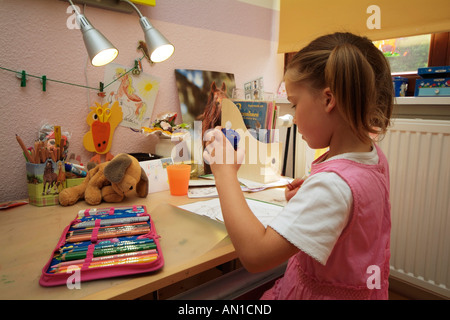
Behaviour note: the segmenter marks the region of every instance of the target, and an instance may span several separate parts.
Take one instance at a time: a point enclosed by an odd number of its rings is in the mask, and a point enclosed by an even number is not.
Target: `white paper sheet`
[[[179,206],[179,208],[201,215],[206,216],[214,220],[224,222],[223,218],[219,198],[209,200],[201,201],[185,205]],[[251,199],[246,199],[247,203],[252,211],[262,224],[266,227],[274,217],[275,217],[281,212],[283,208],[282,206],[265,202]]]

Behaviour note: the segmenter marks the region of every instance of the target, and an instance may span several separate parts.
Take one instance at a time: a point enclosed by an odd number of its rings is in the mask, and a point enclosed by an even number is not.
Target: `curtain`
[[[284,53],[297,51],[319,36],[336,32],[350,32],[367,37],[372,40],[380,40],[417,35],[450,31],[450,0],[435,0],[431,1],[417,0],[320,0],[313,1],[301,0],[280,0],[280,20],[278,53]]]

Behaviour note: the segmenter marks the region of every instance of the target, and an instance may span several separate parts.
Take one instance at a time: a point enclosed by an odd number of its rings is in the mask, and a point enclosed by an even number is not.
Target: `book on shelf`
[[[269,143],[274,141],[274,129],[276,129],[276,120],[278,109],[273,101],[245,100],[235,100],[233,101],[241,113],[245,125],[251,135],[261,142]]]

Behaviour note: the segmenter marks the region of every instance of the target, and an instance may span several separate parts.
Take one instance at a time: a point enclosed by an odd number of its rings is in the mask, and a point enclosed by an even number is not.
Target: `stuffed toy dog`
[[[137,159],[127,154],[123,153],[117,155],[110,161],[98,164],[95,168],[90,169],[83,183],[79,185],[62,190],[59,195],[59,203],[63,206],[67,206],[75,204],[79,199],[83,199],[90,205],[99,205],[102,201],[109,202],[121,202],[125,197],[126,194],[134,189],[139,197],[145,198],[148,193],[148,179],[146,173],[141,167]]]

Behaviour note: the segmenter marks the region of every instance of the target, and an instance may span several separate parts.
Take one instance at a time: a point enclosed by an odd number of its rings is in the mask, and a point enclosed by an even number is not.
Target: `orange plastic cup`
[[[170,165],[166,167],[167,171],[168,178],[170,191],[171,195],[181,196],[183,195],[187,195],[188,191],[190,175],[191,167],[190,165],[182,164],[176,164],[174,165]]]

